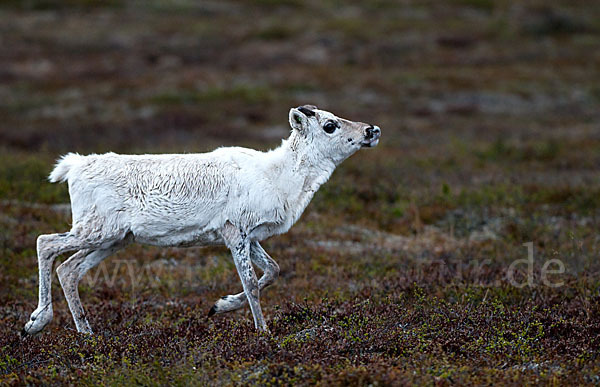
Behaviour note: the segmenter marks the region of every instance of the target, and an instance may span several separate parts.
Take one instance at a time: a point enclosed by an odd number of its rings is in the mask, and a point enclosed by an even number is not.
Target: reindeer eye
[[[323,127],[324,131],[330,134],[334,132],[338,127],[338,125],[337,123],[332,121],[328,121]]]

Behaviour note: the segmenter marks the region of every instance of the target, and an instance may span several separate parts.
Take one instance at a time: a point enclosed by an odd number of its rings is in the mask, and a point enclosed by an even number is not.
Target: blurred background
[[[26,0],[3,2],[0,11],[0,146],[2,156],[0,195],[30,201],[67,201],[64,187],[32,184],[32,178],[46,176],[50,161],[67,152],[203,152],[222,145],[245,145],[269,150],[290,134],[286,116],[290,107],[310,103],[350,119],[379,124],[384,135],[380,148],[356,156],[336,174],[337,209],[356,214],[373,204],[383,218],[374,221],[388,230],[408,231],[401,221],[412,201],[433,200],[432,196],[495,189],[519,190],[525,195],[549,188],[554,191],[541,200],[576,207],[600,202],[596,170],[599,164],[600,66],[600,8],[587,1],[500,1],[490,0],[338,2],[286,0],[228,1]],[[446,208],[427,208],[421,216],[436,218],[445,214]],[[501,191],[492,200],[509,200]]]
[[[287,110],[299,104],[312,103],[351,119],[378,123],[385,131],[381,149],[358,157],[380,161],[378,178],[408,190],[438,179],[441,172],[449,182],[498,183],[521,178],[535,184],[537,180],[567,183],[575,182],[573,171],[598,165],[590,148],[597,146],[600,10],[587,1],[521,1],[517,2],[488,0],[339,2],[283,0],[233,1],[22,0],[1,2],[0,102],[2,153],[56,156],[68,151],[89,152],[201,152],[219,145],[244,144],[268,149],[288,135]],[[541,164],[546,165],[543,176],[534,170]],[[413,158],[418,157],[427,165],[414,165]],[[389,174],[391,167],[408,170]],[[494,168],[481,172],[482,163]]]
[[[407,362],[418,351],[422,364],[412,363],[420,382],[431,382],[421,364],[439,365],[449,356],[463,356],[463,365],[495,367],[508,381],[520,369],[530,376],[544,367],[547,377],[579,372],[580,382],[598,381],[598,367],[586,363],[598,342],[598,231],[600,208],[600,9],[598,2],[582,0],[428,0],[321,1],[281,0],[212,1],[172,0],[4,0],[0,2],[0,197],[1,297],[6,328],[16,332],[36,305],[37,286],[35,239],[40,233],[66,231],[69,225],[67,186],[45,182],[55,159],[66,152],[112,152],[130,153],[205,152],[218,146],[239,145],[268,150],[289,135],[288,108],[311,103],[345,118],[380,125],[383,134],[379,147],[361,151],[340,166],[290,233],[267,242],[266,247],[281,264],[283,280],[264,296],[263,305],[274,332],[280,336],[309,327],[314,320],[276,320],[300,312],[285,302],[305,298],[318,305],[326,294],[336,294],[340,303],[377,299],[377,294],[398,295],[400,310],[377,304],[394,315],[379,318],[391,336],[381,335],[382,346],[402,346]],[[160,332],[161,323],[203,314],[219,296],[240,290],[234,267],[224,249],[157,249],[135,246],[118,255],[144,265],[157,261],[167,272],[140,287],[84,286],[80,289],[93,326],[115,332],[138,329],[127,324],[132,314]],[[536,284],[545,259],[562,259],[567,271],[554,279],[565,286],[517,289],[506,283],[506,269],[514,260],[526,258],[525,242],[534,242]],[[428,297],[438,297],[477,321],[472,305],[482,305],[491,320],[464,335],[465,320],[435,320]],[[58,286],[54,286],[58,322],[47,328],[58,338],[72,322]],[[20,365],[46,358],[35,345],[27,355],[9,352]],[[227,316],[197,333],[203,339],[236,317]],[[419,302],[429,313],[397,328]],[[506,316],[487,304],[492,301],[524,314]],[[314,341],[315,352],[338,345],[338,339]],[[335,356],[324,353],[321,364],[336,375]],[[536,337],[524,322],[538,322],[548,336]],[[243,312],[243,338],[252,332],[248,311]],[[461,332],[457,344],[442,333],[453,327]],[[468,338],[479,336],[497,344],[494,350]],[[586,366],[576,372],[560,363],[577,364],[580,354]],[[501,330],[516,327],[512,336],[498,336],[489,324]],[[548,321],[535,313],[544,308],[555,308]],[[224,349],[210,346],[203,350],[227,358]],[[173,301],[169,314],[151,306]],[[357,341],[347,357],[360,352],[365,341]],[[198,269],[190,278],[177,262]],[[58,369],[78,360],[58,357]],[[160,356],[174,359],[182,354],[174,350]],[[357,359],[348,362],[353,367],[372,363]],[[443,264],[442,270],[423,265],[433,261]],[[367,326],[350,318],[359,333]],[[553,363],[557,347],[565,357]],[[8,332],[5,345],[18,342]],[[429,331],[416,345],[412,339]],[[483,268],[469,265],[487,260]],[[414,287],[426,290],[414,297]],[[547,365],[530,370],[531,363]],[[126,303],[134,292],[136,302]]]

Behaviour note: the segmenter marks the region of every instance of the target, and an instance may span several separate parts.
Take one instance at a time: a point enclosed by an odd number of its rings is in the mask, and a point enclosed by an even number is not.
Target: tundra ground
[[[32,0],[3,2],[0,15],[0,382],[10,384],[66,383],[219,384],[534,384],[600,383],[600,259],[600,8],[586,1],[518,2],[485,0],[340,2],[328,1],[159,1]],[[223,248],[160,249],[134,245],[110,258],[81,281],[80,293],[96,336],[77,335],[56,277],[53,284],[54,320],[40,335],[23,339],[18,334],[37,304],[36,236],[70,229],[66,185],[52,185],[45,180],[56,157],[67,152],[203,152],[222,145],[243,145],[268,150],[288,135],[287,113],[290,106],[313,103],[344,117],[380,125],[384,134],[378,148],[361,151],[341,165],[288,234],[265,241],[264,247],[281,265],[281,278],[260,297],[271,335],[256,334],[249,309],[208,319],[206,314],[218,297],[242,290],[229,253]]]

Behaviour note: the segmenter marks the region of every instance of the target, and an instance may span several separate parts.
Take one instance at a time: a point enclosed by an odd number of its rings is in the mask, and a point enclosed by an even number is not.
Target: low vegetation
[[[0,65],[0,384],[255,384],[583,384],[600,383],[600,264],[598,260],[600,219],[600,63],[600,10],[589,2],[558,1],[546,5],[537,1],[463,0],[444,2],[353,2],[274,0],[205,2],[36,0],[4,2],[0,9],[3,50]],[[45,181],[55,159],[65,152],[202,152],[221,145],[241,145],[268,149],[288,135],[288,107],[312,102],[341,116],[378,124],[384,132],[379,146],[348,159],[319,192],[297,225],[287,234],[266,241],[265,247],[281,265],[281,278],[261,296],[271,335],[256,334],[249,310],[207,318],[208,309],[221,296],[242,290],[234,267],[225,248],[158,249],[134,244],[91,271],[81,283],[80,292],[96,336],[77,335],[56,277],[53,284],[54,320],[41,335],[23,339],[19,333],[37,304],[37,266],[34,241],[39,234],[69,229],[68,188]]]

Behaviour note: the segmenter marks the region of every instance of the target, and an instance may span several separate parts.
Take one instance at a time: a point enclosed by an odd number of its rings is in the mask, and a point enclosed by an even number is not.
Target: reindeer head
[[[315,106],[306,105],[296,108],[292,108],[289,113],[289,121],[293,130],[297,131],[308,145],[315,151],[332,161],[337,165],[361,148],[377,146],[381,133],[380,127],[360,122],[356,122],[340,118],[329,112],[319,109]]]

